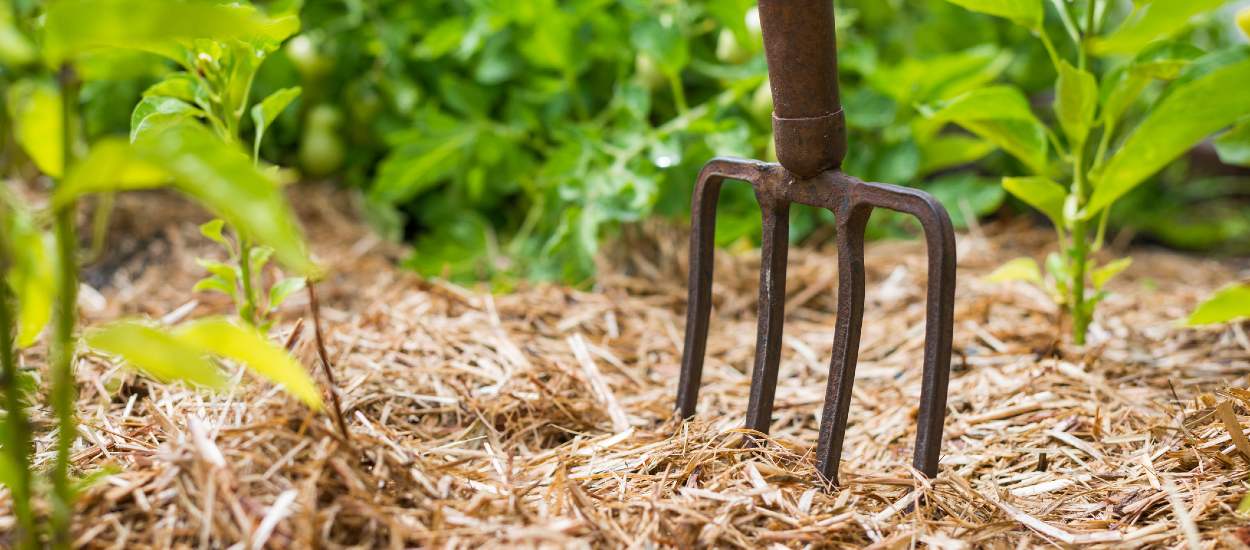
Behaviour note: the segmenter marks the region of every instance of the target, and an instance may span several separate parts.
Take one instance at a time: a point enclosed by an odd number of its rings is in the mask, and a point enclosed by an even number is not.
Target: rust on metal
[[[790,205],[795,203],[831,210],[836,218],[839,277],[835,336],[817,449],[818,470],[825,479],[836,484],[858,353],[864,301],[864,233],[872,209],[883,208],[911,215],[921,223],[927,245],[928,271],[925,340],[921,394],[913,466],[930,478],[936,475],[941,446],[951,354],[956,257],[954,231],[947,211],[933,196],[919,190],[887,184],[863,182],[838,170],[848,147],[838,92],[833,8],[830,0],[760,0],[759,8],[775,108],[773,120],[779,164],[732,158],[713,158],[699,175],[693,194],[689,294],[685,340],[676,409],[684,419],[694,416],[709,332],[716,207],[723,181],[734,180],[751,183],[761,208],[763,227],[757,342],[745,427],[764,433],[770,429],[782,340]]]

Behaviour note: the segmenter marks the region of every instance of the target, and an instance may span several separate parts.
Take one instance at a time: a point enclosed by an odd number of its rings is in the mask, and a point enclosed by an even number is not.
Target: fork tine
[[[681,418],[691,418],[695,413],[705,355],[711,305],[711,295],[714,267],[716,208],[723,182],[727,179],[746,181],[755,185],[766,169],[763,162],[730,158],[717,158],[709,162],[700,173],[692,197],[690,252],[687,316],[682,362],[678,386],[677,407]]]
[[[769,431],[776,388],[783,329],[789,226],[789,215],[790,203],[788,199],[773,198],[765,191],[757,191],[762,213],[761,267],[756,352],[751,382],[745,427],[764,433]]]
[[[836,485],[838,481],[838,474],[858,356],[865,294],[864,256],[865,229],[871,213],[871,207],[854,208],[848,206],[838,213],[838,231],[837,235],[839,280],[835,337],[817,446],[818,472],[823,478]]]

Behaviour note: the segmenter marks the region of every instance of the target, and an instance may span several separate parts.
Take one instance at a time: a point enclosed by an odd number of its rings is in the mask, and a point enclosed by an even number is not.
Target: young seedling
[[[272,324],[271,314],[292,294],[305,288],[307,279],[303,277],[285,277],[264,288],[262,272],[273,254],[273,249],[266,246],[253,246],[249,249],[242,249],[239,236],[229,237],[222,232],[226,223],[218,218],[199,226],[201,234],[220,245],[226,252],[229,261],[223,262],[197,258],[200,265],[211,274],[195,284],[194,291],[221,292],[234,300],[239,317],[264,332],[268,331]],[[247,262],[241,259],[242,254],[248,254]]]
[[[1098,265],[1092,257],[1103,248],[1108,212],[1117,200],[1202,141],[1250,113],[1250,48],[1243,46],[1208,52],[1178,37],[1194,17],[1223,6],[1223,0],[1157,0],[1147,3],[1137,2],[1115,30],[1103,33],[1104,22],[1117,5],[1109,0],[1052,1],[1062,27],[1075,48],[1075,60],[1065,59],[1049,37],[1042,0],[948,0],[965,8],[1008,19],[1030,30],[1041,41],[1056,71],[1052,126],[1041,123],[1021,89],[1006,85],[985,87],[921,109],[933,121],[953,123],[993,143],[1019,160],[1029,174],[1002,179],[1005,190],[1043,213],[1054,223],[1060,250],[1048,257],[1043,268],[1027,258],[1011,262],[992,275],[991,280],[1026,280],[1046,287],[1071,317],[1073,341],[1082,346],[1096,306],[1106,295],[1105,284],[1130,265],[1126,257]],[[1134,107],[1141,97],[1158,96],[1142,114]]]

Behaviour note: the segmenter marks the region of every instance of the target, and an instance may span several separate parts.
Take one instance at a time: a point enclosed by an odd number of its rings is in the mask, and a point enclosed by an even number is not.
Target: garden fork
[[[752,185],[761,208],[763,225],[757,343],[745,427],[763,433],[769,432],[782,341],[790,204],[796,203],[832,210],[837,223],[838,279],[836,330],[817,449],[819,474],[836,485],[856,366],[864,304],[864,232],[873,208],[880,207],[916,216],[924,230],[928,257],[928,279],[922,389],[913,466],[931,478],[936,475],[942,437],[951,354],[956,257],[953,228],[948,213],[934,197],[922,191],[892,185],[864,182],[839,171],[847,149],[844,115],[839,100],[832,0],[759,0],[759,12],[774,103],[773,126],[779,164],[732,158],[715,158],[702,169],[693,194],[689,294],[685,342],[676,406],[683,419],[694,416],[705,354],[710,314],[716,206],[724,179],[745,181]]]

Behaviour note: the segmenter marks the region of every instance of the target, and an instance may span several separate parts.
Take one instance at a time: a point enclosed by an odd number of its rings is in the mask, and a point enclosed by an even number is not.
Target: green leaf
[[[1018,24],[1030,29],[1037,29],[1041,27],[1043,16],[1043,9],[1041,0],[947,0],[950,2],[970,10],[1009,19]]]
[[[276,257],[285,267],[304,276],[315,276],[319,270],[308,255],[301,231],[281,189],[255,166],[244,152],[222,142],[205,127],[190,124],[175,126],[136,144],[145,154],[157,162],[174,178],[176,188],[194,198],[252,241],[272,248]]]
[[[70,173],[56,188],[52,200],[53,206],[59,208],[78,196],[91,193],[126,191],[159,187],[170,181],[170,177],[158,162],[120,138],[104,138],[96,143],[85,157],[75,162]]]
[[[985,277],[985,281],[992,283],[999,283],[1015,281],[1022,281],[1042,285],[1043,281],[1040,269],[1036,261],[1027,257],[1021,257],[1009,261],[1004,264]]]
[[[320,392],[304,367],[279,346],[274,344],[254,328],[237,325],[222,317],[212,317],[184,323],[174,331],[178,340],[206,352],[234,360],[256,373],[284,387],[286,391],[314,409],[320,409],[322,405]]]
[[[212,276],[199,280],[192,288],[192,292],[218,292],[233,297],[235,289],[228,283],[217,276]]]
[[[1136,9],[1115,31],[1104,37],[1096,37],[1090,41],[1089,50],[1096,55],[1130,54],[1139,51],[1153,41],[1170,37],[1186,27],[1193,16],[1219,7],[1224,4],[1226,0],[1153,0],[1144,6]]]
[[[229,243],[223,234],[223,230],[225,224],[224,220],[218,219],[214,219],[199,226],[199,230],[202,235],[217,243],[229,248]]]
[[[3,276],[16,299],[17,329],[16,343],[19,348],[26,348],[34,344],[40,333],[50,320],[55,296],[55,248],[50,236],[39,231],[32,215],[24,203],[6,196],[8,204],[0,204],[6,210],[0,218],[4,223],[0,237],[7,241],[4,247],[11,255],[7,273]]]
[[[1130,266],[1132,262],[1132,258],[1127,257],[1114,260],[1091,272],[1090,277],[1095,289],[1102,290],[1107,283]]]
[[[119,321],[89,332],[86,338],[87,344],[94,349],[120,357],[130,364],[163,381],[181,380],[216,389],[224,388],[227,384],[227,379],[198,346],[189,345],[175,336],[136,321]]]
[[[249,259],[251,266],[251,270],[255,273],[259,273],[269,261],[273,254],[273,249],[266,246],[253,246],[249,252]]]
[[[1244,93],[1250,86],[1250,60],[1245,60],[1212,72],[1193,81],[1173,83],[1176,88],[1157,104],[1095,178],[1096,188],[1083,213],[1087,220],[1211,134],[1229,125],[1250,112],[1250,94]]]
[[[15,24],[11,2],[5,2],[0,8],[0,64],[12,67],[20,67],[30,63],[36,59],[36,51],[34,46]]]
[[[1000,147],[1020,160],[1034,172],[1044,174],[1048,169],[1048,147],[1043,126],[1030,109],[1027,99],[1018,88],[1007,86],[992,86],[972,91],[945,102],[940,102],[934,107],[922,107],[921,112],[931,119],[955,123]]]
[[[1130,71],[1152,79],[1171,80],[1177,78],[1183,70],[1195,60],[1201,58],[1205,52],[1201,49],[1187,42],[1166,41],[1156,43],[1138,55],[1129,66]]]
[[[250,41],[259,40],[279,42],[299,31],[299,18],[292,15],[269,18],[252,6],[220,3],[208,0],[168,1],[138,0],[60,0],[50,5],[45,16],[43,54],[49,66],[56,66],[87,51],[103,48],[125,48],[152,52],[183,63],[182,48],[197,39]]]
[[[1241,284],[1228,286],[1218,291],[1210,298],[1198,306],[1191,314],[1186,323],[1190,326],[1225,323],[1236,320],[1250,317],[1250,285]]]
[[[970,173],[964,172],[939,177],[927,183],[925,189],[941,202],[950,214],[952,224],[958,229],[966,228],[977,218],[988,215],[999,209],[1005,197],[1004,189],[994,180],[980,177]]]
[[[1214,140],[1215,147],[1221,161],[1226,164],[1238,166],[1250,166],[1250,120],[1244,120]]]
[[[10,119],[13,125],[13,135],[26,153],[42,172],[54,178],[61,177],[63,168],[62,139],[62,110],[60,94],[56,87],[50,83],[25,79],[17,82],[9,89],[6,98]]]
[[[204,116],[204,112],[191,104],[177,98],[161,96],[145,96],[136,106],[131,115],[131,123],[130,140],[133,142],[148,133],[160,131],[171,125],[178,124],[190,118],[196,118]]]
[[[972,163],[982,158],[996,149],[995,145],[983,139],[961,135],[951,135],[937,137],[919,142],[921,157],[920,176],[946,169]]]
[[[1068,191],[1062,186],[1046,177],[1008,177],[1002,179],[1002,186],[1012,195],[1046,215],[1056,227],[1066,227],[1063,210]]]
[[[166,76],[164,80],[152,85],[143,92],[143,97],[167,97],[181,100],[190,104],[195,104],[201,92],[199,83],[190,74],[183,72],[177,72]]]
[[[1007,68],[1013,56],[1010,51],[1002,51],[995,45],[985,44],[958,52],[920,58],[906,58],[896,66],[883,66],[865,75],[871,85],[903,105],[909,105],[919,102],[929,102],[955,96],[977,88],[995,79]]]
[[[1097,82],[1092,74],[1074,67],[1066,61],[1060,61],[1054,106],[1057,119],[1071,142],[1073,148],[1081,147],[1085,142],[1097,108],[1099,96]]]
[[[1100,93],[1102,106],[1101,113],[1102,121],[1107,122],[1118,121],[1121,117],[1135,102],[1151,81],[1149,77],[1141,73],[1121,68],[1110,73],[1105,77]]]
[[[251,108],[251,114],[255,129],[253,153],[253,158],[259,158],[260,145],[265,132],[272,123],[283,110],[300,95],[302,89],[299,86],[281,89],[273,93]]]
[[[305,288],[307,279],[301,277],[292,277],[284,279],[273,285],[270,289],[268,306],[271,310],[277,308],[291,295]]]
[[[634,25],[631,30],[631,42],[635,48],[652,59],[658,64],[662,71],[671,76],[678,74],[690,62],[690,54],[687,40],[682,36],[681,31],[676,25],[666,25],[654,18],[648,18]]]
[[[199,258],[195,259],[199,266],[203,268],[211,274],[221,279],[228,284],[235,285],[241,276],[239,268],[230,264]]]

